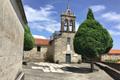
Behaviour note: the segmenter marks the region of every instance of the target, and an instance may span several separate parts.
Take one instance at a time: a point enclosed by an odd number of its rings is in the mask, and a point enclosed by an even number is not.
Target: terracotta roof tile
[[[49,40],[45,39],[35,38],[35,45],[46,46],[50,45],[49,44]]]
[[[109,51],[109,54],[112,55],[120,55],[120,50],[113,50],[113,49]]]

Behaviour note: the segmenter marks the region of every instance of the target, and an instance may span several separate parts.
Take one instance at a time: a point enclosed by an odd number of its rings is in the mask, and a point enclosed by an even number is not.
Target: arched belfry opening
[[[75,32],[75,18],[76,18],[74,14],[74,12],[73,14],[71,10],[68,5],[66,12],[65,10],[65,12],[61,14],[61,32]]]

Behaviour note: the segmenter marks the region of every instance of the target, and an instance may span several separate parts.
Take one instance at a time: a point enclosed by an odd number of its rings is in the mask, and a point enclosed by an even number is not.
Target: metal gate
[[[71,54],[66,54],[66,63],[71,63]]]

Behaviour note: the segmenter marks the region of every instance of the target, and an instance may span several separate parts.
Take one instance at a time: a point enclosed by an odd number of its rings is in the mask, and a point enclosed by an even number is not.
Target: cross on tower
[[[70,9],[70,1],[68,0],[67,9]]]
[[[61,16],[61,32],[75,32],[75,18],[76,18],[72,12],[69,5],[70,3],[70,1],[68,0],[67,9]]]

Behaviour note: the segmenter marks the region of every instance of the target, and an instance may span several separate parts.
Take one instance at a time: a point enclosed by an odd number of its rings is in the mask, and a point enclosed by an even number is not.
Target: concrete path
[[[79,64],[59,64],[49,63],[45,63],[41,62],[43,63],[28,63],[28,65],[27,66],[23,66],[25,74],[25,80],[114,80],[102,70],[100,69],[96,66],[94,67],[99,70],[92,73],[88,70],[90,70],[89,67],[90,65],[85,63]]]

